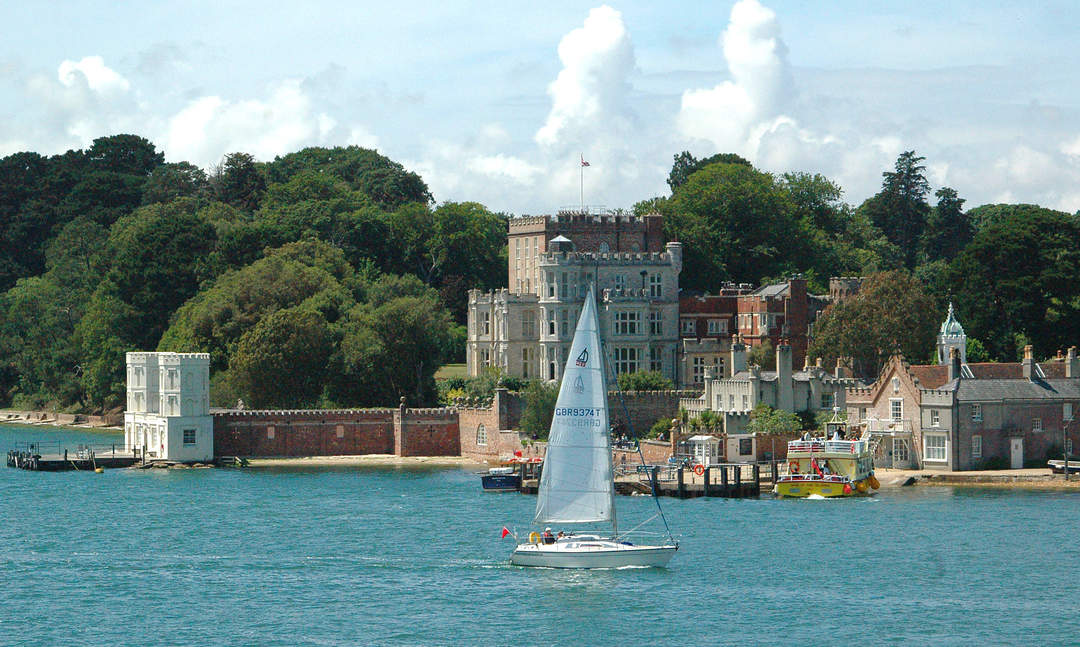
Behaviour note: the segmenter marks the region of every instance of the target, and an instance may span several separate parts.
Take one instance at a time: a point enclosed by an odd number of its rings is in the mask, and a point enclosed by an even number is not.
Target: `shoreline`
[[[273,457],[247,458],[246,468],[311,466],[315,467],[352,466],[421,466],[444,467],[480,467],[484,465],[468,458],[457,456],[435,456],[431,457],[415,456],[402,457],[391,454],[368,454],[360,455],[293,457]]]
[[[938,472],[922,470],[905,470],[883,469],[875,470],[881,485],[881,489],[900,487],[964,487],[994,489],[1069,490],[1080,489],[1080,474],[1071,474],[1067,482],[1062,474],[1055,474],[1048,468],[1029,468],[1013,470],[996,470],[953,472]]]

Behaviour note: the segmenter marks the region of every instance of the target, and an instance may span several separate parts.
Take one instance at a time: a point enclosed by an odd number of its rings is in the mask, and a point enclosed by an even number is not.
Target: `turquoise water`
[[[1080,575],[1080,493],[922,488],[887,491],[873,498],[831,501],[701,499],[663,502],[683,546],[669,568],[586,572],[518,569],[506,564],[513,541],[498,538],[503,523],[527,531],[535,498],[514,494],[483,494],[472,470],[417,468],[345,469],[278,469],[32,473],[3,467],[0,471],[0,645],[335,645],[734,644],[865,645],[1076,644],[1080,637],[1077,609]],[[0,427],[0,448],[35,439],[111,442],[110,435]],[[622,498],[617,502],[624,523],[649,516],[655,505],[648,497]]]

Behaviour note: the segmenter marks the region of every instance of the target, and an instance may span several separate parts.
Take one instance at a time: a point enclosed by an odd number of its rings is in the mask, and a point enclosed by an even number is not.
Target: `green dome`
[[[950,302],[946,320],[943,322],[939,331],[939,335],[944,336],[964,336],[965,334],[961,325],[955,316],[954,309],[952,303]]]

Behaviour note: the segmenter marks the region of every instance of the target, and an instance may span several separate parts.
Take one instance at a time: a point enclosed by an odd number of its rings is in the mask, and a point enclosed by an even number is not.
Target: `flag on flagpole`
[[[505,526],[503,526],[501,536],[501,538],[505,538],[508,534],[511,534],[510,530]]]
[[[586,167],[590,166],[590,163],[589,162],[584,160],[582,155],[581,160],[581,165],[582,167]]]

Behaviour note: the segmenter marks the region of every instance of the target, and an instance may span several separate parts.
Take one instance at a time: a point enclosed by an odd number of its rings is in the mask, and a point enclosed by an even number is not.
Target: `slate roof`
[[[1001,380],[1005,379],[1024,380],[1022,363],[970,363],[963,366],[968,369],[963,376],[967,380]],[[919,379],[919,387],[929,389],[939,389],[948,381],[948,365],[914,365],[909,367],[910,374]],[[1065,364],[1061,362],[1047,362],[1035,365],[1035,372],[1037,376],[1044,377],[1048,379],[1065,379]]]
[[[764,286],[751,293],[752,296],[773,297],[788,295],[790,285],[788,282]]]
[[[1012,379],[960,380],[957,385],[957,399],[962,401],[1001,400],[1055,400],[1080,398],[1080,379],[1063,378],[1042,380]]]

